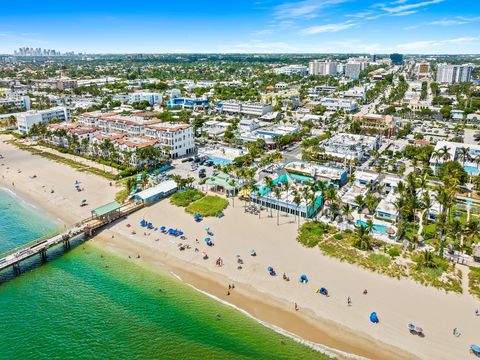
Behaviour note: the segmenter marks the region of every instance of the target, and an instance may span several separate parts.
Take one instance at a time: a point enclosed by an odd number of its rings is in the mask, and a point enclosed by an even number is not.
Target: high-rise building
[[[393,64],[396,65],[401,65],[403,62],[403,56],[402,54],[394,53],[390,55],[390,59],[391,59]]]
[[[428,77],[430,69],[430,64],[427,62],[417,63],[416,68],[417,78],[419,79],[423,79]]]
[[[438,67],[436,77],[436,81],[440,83],[449,83],[447,84],[453,83],[470,82],[471,80],[472,65],[470,64],[459,65],[443,64],[439,64]]]
[[[358,79],[361,71],[362,69],[362,64],[359,62],[350,62],[346,64],[344,69],[345,73],[345,76],[351,79]]]
[[[310,75],[318,75],[322,76],[329,75],[336,75],[337,73],[337,62],[333,62],[329,60],[325,61],[314,60],[309,63],[309,70],[308,70]]]

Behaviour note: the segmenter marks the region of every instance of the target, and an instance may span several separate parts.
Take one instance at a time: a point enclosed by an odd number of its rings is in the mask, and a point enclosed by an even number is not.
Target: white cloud
[[[417,10],[408,10],[410,11],[405,11],[392,14],[390,15],[395,16],[404,16],[411,15],[417,13]]]
[[[284,3],[275,7],[274,12],[276,19],[299,18],[303,18],[310,19],[318,16],[318,11],[321,9],[348,1],[349,0],[304,0],[297,2],[290,2]]]
[[[395,2],[391,3],[388,5],[381,4],[377,4],[382,10],[387,12],[388,13],[399,13],[414,9],[416,9],[427,6],[433,4],[435,4],[443,2],[445,0],[427,0],[429,1],[425,1],[409,4],[407,4],[406,1],[401,3]]]
[[[401,50],[407,52],[432,52],[431,49],[434,48],[441,48],[447,45],[452,44],[466,44],[478,40],[478,37],[460,37],[458,38],[449,39],[443,40],[424,40],[411,42],[407,43],[399,44],[395,47]]]
[[[302,30],[302,34],[307,35],[311,35],[320,33],[331,32],[336,32],[348,29],[355,26],[356,24],[355,22],[349,21],[345,21],[347,22],[339,23],[335,23],[329,24],[319,25],[308,27]]]

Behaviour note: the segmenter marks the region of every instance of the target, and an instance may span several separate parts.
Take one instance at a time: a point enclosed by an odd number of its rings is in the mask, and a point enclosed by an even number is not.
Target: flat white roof
[[[161,183],[156,186],[149,188],[138,193],[135,195],[137,196],[144,200],[147,199],[151,198],[151,197],[162,193],[166,193],[174,190],[178,187],[177,186],[176,182],[173,180],[168,180]]]

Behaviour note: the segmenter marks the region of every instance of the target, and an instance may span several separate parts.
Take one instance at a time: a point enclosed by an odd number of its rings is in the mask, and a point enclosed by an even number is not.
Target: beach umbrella
[[[378,324],[379,320],[376,312],[372,312],[370,316],[370,320],[371,322],[376,324],[377,322]]]
[[[299,281],[302,283],[306,283],[308,282],[308,278],[307,275],[303,274],[299,277]]]
[[[161,231],[165,231],[166,229],[165,225],[164,227],[163,225],[160,229]]]
[[[178,234],[180,236],[182,236],[184,233],[181,231],[179,231]]]
[[[210,227],[206,227],[205,230],[205,231],[210,232]]]

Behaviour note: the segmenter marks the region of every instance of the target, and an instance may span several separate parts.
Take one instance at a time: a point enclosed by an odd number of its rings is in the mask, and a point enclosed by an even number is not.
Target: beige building
[[[395,122],[392,116],[388,115],[372,114],[358,114],[353,116],[353,120],[359,123],[361,128],[368,133],[373,134],[377,134],[386,136],[390,137],[395,135]]]

